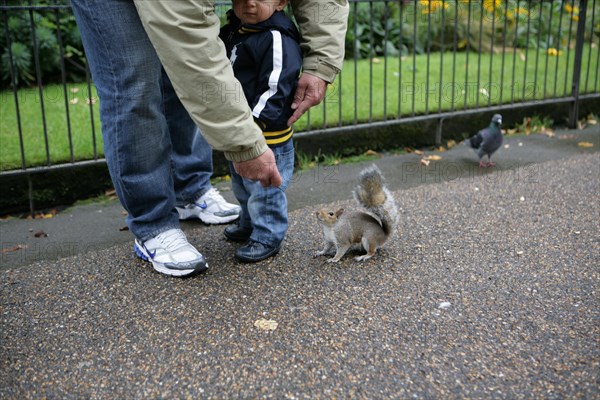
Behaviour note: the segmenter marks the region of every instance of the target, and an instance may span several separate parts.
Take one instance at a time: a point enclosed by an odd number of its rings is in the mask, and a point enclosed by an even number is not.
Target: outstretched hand
[[[273,186],[274,187],[279,187],[282,183],[282,179],[277,167],[275,157],[271,149],[270,148],[259,156],[253,159],[241,162],[233,162],[234,168],[238,174],[247,179],[260,181],[263,187]]]
[[[289,127],[300,118],[309,108],[320,103],[323,99],[325,95],[327,84],[327,82],[320,78],[305,72],[300,76],[297,87],[291,107],[294,111],[293,115],[289,119],[287,123]]]

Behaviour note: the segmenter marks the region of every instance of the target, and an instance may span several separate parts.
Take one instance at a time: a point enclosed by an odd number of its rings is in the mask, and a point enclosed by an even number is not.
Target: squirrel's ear
[[[337,210],[336,213],[336,217],[340,217],[343,214],[344,210],[342,207],[341,209]]]

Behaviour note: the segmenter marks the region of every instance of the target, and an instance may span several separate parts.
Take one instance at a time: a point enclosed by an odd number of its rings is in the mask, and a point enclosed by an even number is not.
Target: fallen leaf
[[[70,91],[73,93],[77,93],[81,90],[77,87],[73,87],[69,89],[71,90]]]
[[[508,129],[507,132],[508,135],[511,135],[516,133],[517,131],[517,129]]]
[[[42,230],[35,232],[34,235],[36,238],[43,237],[48,237],[48,235]]]
[[[580,147],[586,148],[590,148],[593,147],[593,144],[589,142],[581,141],[583,142],[579,142],[578,145]]]
[[[511,146],[509,144],[505,144],[504,147],[506,149],[507,149]]]
[[[73,105],[78,103],[79,101],[80,100],[76,97],[72,99],[68,102]]]
[[[442,159],[442,157],[438,155],[430,155],[424,158],[428,159],[426,160],[433,161],[438,161]]]
[[[424,153],[423,151],[419,150],[415,150],[414,153],[418,155],[423,155]]]
[[[363,154],[366,156],[375,156],[380,157],[380,156],[376,151],[372,150],[368,150]]]
[[[574,139],[575,137],[575,135],[573,134],[563,134],[557,137],[562,140],[567,140]]]
[[[22,249],[26,249],[27,247],[28,246],[23,244],[19,244],[12,247],[2,249],[0,252],[0,253],[4,254],[5,253],[14,252]]]
[[[445,152],[446,150],[446,148],[442,146],[440,146],[437,150],[440,152]]]
[[[273,320],[269,320],[262,318],[256,321],[255,320],[254,326],[260,329],[265,330],[274,330],[278,327],[278,323],[277,322]]]
[[[427,166],[430,164],[430,161],[426,159],[422,158],[420,161],[422,165]]]
[[[446,145],[448,149],[450,149],[456,146],[456,141],[452,140],[449,140]]]
[[[127,226],[125,226],[121,228],[120,227],[119,231],[128,231],[129,229],[129,227]]]
[[[381,62],[382,61],[378,58],[372,58],[372,62],[377,64]]]

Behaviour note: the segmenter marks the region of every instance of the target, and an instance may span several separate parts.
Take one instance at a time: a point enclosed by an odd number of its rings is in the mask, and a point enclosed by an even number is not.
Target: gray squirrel
[[[354,259],[358,261],[363,261],[372,257],[378,248],[386,242],[394,230],[398,216],[397,206],[391,193],[385,185],[384,178],[377,165],[372,165],[361,172],[358,184],[353,192],[354,197],[359,206],[364,208],[364,210],[347,213],[341,208],[337,210],[323,208],[316,212],[317,219],[323,228],[325,243],[323,250],[315,254],[315,256],[330,255],[335,248],[335,256],[326,261],[331,262],[338,262],[353,245],[360,245],[367,253]]]

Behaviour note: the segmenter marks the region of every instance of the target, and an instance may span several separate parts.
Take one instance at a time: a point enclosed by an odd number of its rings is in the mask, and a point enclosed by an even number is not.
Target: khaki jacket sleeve
[[[234,161],[245,161],[255,158],[265,152],[268,148],[261,131],[254,122],[241,86],[234,76],[222,42],[218,37],[220,26],[220,20],[214,12],[213,2],[194,0],[162,1],[134,0],[142,23],[182,103],[201,130],[203,135],[213,148],[224,152],[227,159]]]
[[[348,25],[349,4],[347,0],[329,0],[325,1],[305,0],[291,0],[290,2],[301,33],[301,47],[304,53],[303,70],[321,78],[330,83],[333,82],[342,67],[345,50],[345,37]]]

